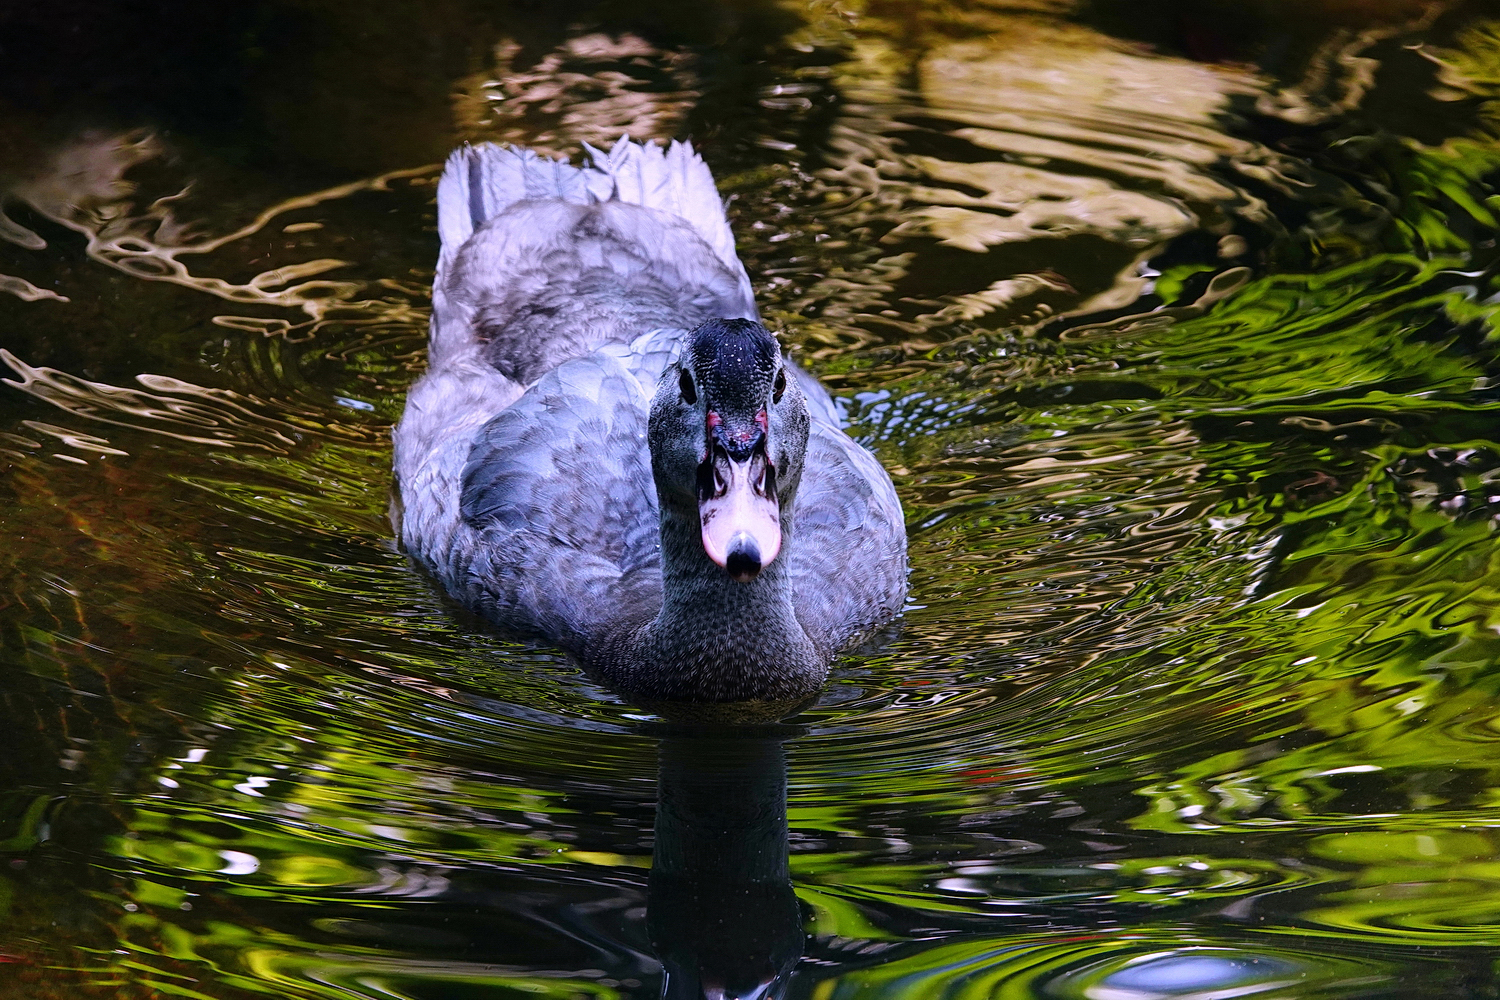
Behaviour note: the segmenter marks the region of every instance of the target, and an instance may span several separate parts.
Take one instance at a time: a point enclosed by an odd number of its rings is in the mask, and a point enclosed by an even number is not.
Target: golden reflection
[[[68,302],[69,298],[45,288],[40,288],[20,277],[0,273],[0,293],[5,293],[13,295],[24,301],[32,302],[47,299],[63,302]]]
[[[20,381],[0,379],[4,383],[72,414],[113,425],[160,434],[188,443],[281,451],[292,447],[301,428],[262,411],[267,405],[258,399],[228,390],[206,388],[164,376],[138,375],[141,384],[158,392],[148,392],[90,381],[52,368],[30,366],[7,350],[0,348],[0,360],[20,376]],[[71,438],[53,434],[70,444],[85,437],[91,439],[81,450],[99,452],[104,439],[84,435]],[[40,429],[51,426],[28,421],[27,425]],[[104,448],[101,453],[126,454],[116,449]]]
[[[1363,28],[1345,27],[1334,31],[1312,56],[1301,80],[1294,85],[1262,94],[1256,102],[1256,111],[1302,125],[1330,121],[1359,107],[1374,84],[1380,61],[1366,53],[1377,43],[1426,28],[1454,2],[1360,3],[1330,4],[1334,12],[1360,21],[1391,19],[1388,23]]]
[[[635,34],[608,35],[597,33],[573,37],[529,67],[516,65],[522,46],[508,39],[495,47],[491,66],[457,81],[452,107],[459,140],[513,143],[556,154],[576,155],[585,143],[606,148],[624,134],[639,140],[675,137],[685,115],[699,96],[691,56],[684,51],[659,49]]]
[[[1251,142],[1226,135],[1221,120],[1232,99],[1260,94],[1265,85],[1247,70],[1154,55],[1080,26],[1031,15],[990,10],[983,16],[981,37],[950,37],[932,30],[925,51],[900,53],[889,33],[856,31],[852,60],[838,68],[852,100],[833,137],[832,166],[819,173],[824,181],[847,192],[840,200],[855,222],[887,223],[881,242],[895,250],[917,237],[973,253],[1083,238],[1101,239],[1120,248],[1108,276],[1028,271],[992,279],[985,288],[939,294],[929,303],[912,302],[914,315],[883,315],[879,322],[909,334],[995,313],[1012,321],[1041,322],[1055,313],[1126,306],[1149,288],[1140,263],[1168,240],[1198,227],[1229,236],[1236,216],[1257,225],[1269,218],[1263,201],[1236,181],[1233,164],[1246,164],[1262,180],[1279,178],[1279,157]],[[832,299],[833,314],[860,321],[862,311],[842,293],[842,277],[810,288],[807,300]],[[880,262],[886,283],[907,277],[908,268],[894,253]]]
[[[1500,21],[1488,20],[1473,25],[1458,34],[1457,47],[1450,49],[1424,46],[1421,53],[1437,65],[1441,88],[1434,94],[1438,99],[1456,101],[1476,97],[1484,100],[1479,110],[1492,130],[1500,126],[1500,73],[1495,68],[1500,65]]]
[[[852,253],[839,272],[818,280],[791,306],[847,325],[896,329],[908,339],[959,321],[1035,325],[1065,315],[1128,307],[1153,287],[1145,262],[1172,239],[1197,229],[1218,236],[1228,258],[1245,252],[1246,240],[1236,230],[1276,230],[1263,193],[1299,197],[1309,187],[1303,162],[1228,130],[1235,109],[1250,106],[1297,122],[1320,121],[1362,99],[1376,65],[1365,52],[1377,42],[1420,27],[1440,6],[1406,5],[1378,12],[1391,21],[1376,27],[1333,31],[1296,87],[1282,88],[1249,68],[1161,55],[1047,14],[1067,14],[1068,4],[998,4],[958,11],[915,4],[899,24],[887,8],[875,4],[845,22],[826,16],[804,30],[810,44],[840,37],[851,58],[835,67],[835,79],[849,100],[830,137],[829,166],[820,171],[828,212],[849,227],[869,226],[889,252],[877,259]],[[965,289],[961,278],[934,295],[908,297],[898,309],[870,289],[941,283],[912,269],[923,239],[972,254],[1005,251],[1004,262],[1029,260],[1030,266]],[[1063,251],[1060,244],[1101,239],[1112,249],[1091,254]],[[1077,269],[1090,258],[1092,273]]]
[[[313,278],[349,265],[347,261],[325,257],[264,270],[243,283],[194,274],[182,258],[208,254],[254,235],[285,214],[366,191],[385,191],[396,180],[422,178],[438,170],[435,165],[413,167],[283,200],[259,212],[253,220],[219,236],[199,236],[194,222],[177,217],[173,203],[188,194],[190,183],[175,194],[157,198],[143,205],[135,200],[139,186],[125,177],[134,166],[166,156],[166,146],[151,132],[139,131],[123,134],[85,133],[57,148],[43,167],[10,187],[7,194],[53,222],[85,236],[87,253],[94,260],[143,280],[168,282],[239,304],[293,309],[307,318],[299,322],[258,317],[218,316],[214,322],[229,328],[268,335],[309,337],[335,318],[341,323],[402,322],[414,319],[409,304],[354,299],[363,287],[362,283]],[[45,239],[1,215],[0,236],[29,249],[45,249]],[[27,298],[60,297],[18,279],[0,277],[0,290]]]
[[[639,720],[544,652],[494,641],[452,614],[391,549],[380,509],[385,444],[371,425],[323,428],[361,441],[313,438],[341,398],[415,357],[426,261],[415,238],[341,300],[343,246],[197,284],[221,263],[181,202],[132,190],[133,162],[156,172],[162,141],[137,133],[71,151],[29,197],[86,226],[109,268],[243,304],[200,338],[264,351],[264,368],[179,373],[234,392],[148,374],[126,388],[41,366],[76,364],[31,330],[1,358],[30,399],[0,437],[10,470],[4,718],[23,734],[4,839],[32,868],[4,870],[15,932],[0,955],[54,963],[83,937],[52,919],[68,905],[117,934],[80,961],[130,989],[412,995],[463,991],[638,996],[652,933],[663,958],[703,981],[703,954],[734,960],[713,982],[774,983],[799,952],[797,996],[1249,994],[1299,976],[1293,990],[1362,997],[1388,979],[1446,988],[1416,963],[1421,954],[1485,983],[1484,947],[1500,924],[1497,837],[1496,591],[1493,298],[1487,251],[1493,151],[1439,174],[1463,149],[1403,148],[1418,158],[1370,178],[1442,183],[1475,208],[1392,191],[1420,237],[1412,260],[1307,274],[1266,252],[1294,246],[1344,161],[1325,150],[1302,165],[1248,136],[1326,121],[1371,85],[1372,32],[1336,30],[1292,89],[1243,69],[1172,59],[1049,19],[1069,3],[870,4],[840,0],[813,7],[833,41],[756,93],[763,111],[827,115],[761,173],[728,189],[763,292],[898,476],[913,519],[918,600],[892,650],[850,659],[792,752],[790,842],[779,747],[662,746],[658,809],[649,800],[650,743],[625,723]],[[705,70],[618,33],[579,36],[528,69],[514,49],[460,87],[460,126],[572,149],[596,127],[672,131]],[[1453,100],[1496,95],[1494,26],[1478,23],[1433,56]],[[316,207],[364,182],[302,199],[304,213],[221,227],[240,245],[318,231]],[[72,845],[94,852],[115,882],[76,882]],[[298,409],[259,389],[305,377],[317,399]],[[362,385],[293,367],[305,355],[371,375]],[[394,328],[379,345],[318,326],[385,321]],[[0,216],[0,238],[35,255],[44,237]],[[1120,302],[1136,307],[1046,328],[1049,317]],[[1322,225],[1368,254],[1378,241],[1337,220]],[[372,240],[387,219],[382,199],[355,231]],[[90,894],[84,903],[50,905],[59,883]],[[1412,15],[1414,3],[1335,4]],[[1149,273],[1165,243],[1178,273]],[[552,940],[594,950],[537,957]],[[131,312],[142,345],[160,330]]]

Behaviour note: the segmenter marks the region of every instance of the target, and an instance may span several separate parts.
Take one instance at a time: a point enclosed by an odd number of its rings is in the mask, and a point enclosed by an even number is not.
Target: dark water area
[[[1500,4],[1387,0],[612,3],[110,4],[0,4],[0,733],[0,997],[251,998],[657,997],[901,998],[1495,997],[1500,980]],[[680,725],[600,689],[557,651],[504,638],[457,610],[396,549],[387,515],[391,427],[424,360],[438,162],[460,141],[512,141],[571,156],[621,135],[693,138],[718,177],[766,322],[837,398],[850,430],[890,468],[908,515],[912,603],[892,633],[840,660],[821,700],[777,726]]]

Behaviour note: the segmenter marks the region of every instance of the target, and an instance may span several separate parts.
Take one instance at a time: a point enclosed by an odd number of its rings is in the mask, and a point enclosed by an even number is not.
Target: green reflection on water
[[[1462,995],[1493,982],[1499,775],[1496,407],[1496,27],[1461,6],[1434,20],[1309,27],[1281,50],[1314,52],[1298,85],[1263,51],[1200,52],[1202,25],[1154,38],[1151,53],[1100,33],[1110,15],[1061,3],[1029,10],[875,4],[758,10],[742,29],[758,56],[715,62],[711,30],[603,22],[600,31],[485,21],[536,50],[471,45],[451,114],[454,135],[527,137],[560,150],[626,119],[663,131],[702,125],[767,315],[895,474],[911,522],[914,607],[886,645],[849,658],[789,749],[789,867],[808,937],[792,994],[811,997],[1280,996]],[[179,287],[20,247],[0,267],[65,281],[74,308],[48,299],[5,314],[29,393],[0,401],[7,545],[0,555],[5,720],[16,746],[0,763],[0,893],[0,998],[46,983],[58,995],[302,996],[651,996],[661,975],[645,923],[656,789],[654,732],[550,651],[495,637],[453,610],[389,546],[386,427],[420,359],[432,254],[428,172],[285,210],[263,234],[207,255],[203,274],[297,298],[305,261],[348,259],[333,306],[227,318]],[[76,246],[37,195],[13,213],[59,248]],[[100,224],[166,236],[144,194]],[[260,213],[248,194],[215,210],[225,232]],[[1402,116],[1442,118],[1443,136],[1405,134]],[[135,346],[105,340],[106,321],[129,325]],[[1266,61],[1260,74],[1214,60]]]

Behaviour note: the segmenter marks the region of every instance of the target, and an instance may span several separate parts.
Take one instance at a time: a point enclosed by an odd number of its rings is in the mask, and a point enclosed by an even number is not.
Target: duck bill
[[[778,502],[773,488],[766,487],[774,478],[766,473],[764,454],[756,454],[743,461],[735,461],[721,454],[714,461],[715,488],[713,495],[700,499],[699,506],[703,547],[710,558],[739,582],[750,582],[778,556],[782,540]]]

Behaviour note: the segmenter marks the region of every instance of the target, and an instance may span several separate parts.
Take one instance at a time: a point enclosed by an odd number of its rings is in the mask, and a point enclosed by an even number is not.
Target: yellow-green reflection
[[[745,778],[746,799],[778,833],[785,782],[785,871],[744,873],[741,898],[798,899],[806,937],[787,989],[820,1000],[875,997],[1451,996],[1489,981],[1498,924],[1495,863],[1500,474],[1496,353],[1494,25],[1465,7],[1245,5],[1263,47],[1239,47],[1192,3],[1123,26],[1097,5],[817,4],[713,9],[559,25],[521,11],[463,10],[437,108],[452,139],[515,139],[567,152],[617,131],[698,137],[722,181],[764,310],[895,474],[911,521],[914,604],[898,633],[848,659],[787,748],[787,771]],[[672,910],[709,883],[653,878],[661,734],[550,651],[494,636],[450,607],[389,544],[386,428],[422,358],[432,222],[423,159],[288,188],[243,166],[183,197],[193,144],[142,130],[79,135],[14,171],[0,227],[7,389],[1,403],[0,712],[13,746],[0,760],[0,996],[47,981],[58,995],[369,997],[650,996],[658,993]],[[786,928],[745,921],[775,963],[797,959]],[[354,88],[319,96],[319,108],[374,106]],[[313,51],[336,68],[355,48]],[[440,73],[392,58],[389,73]]]

